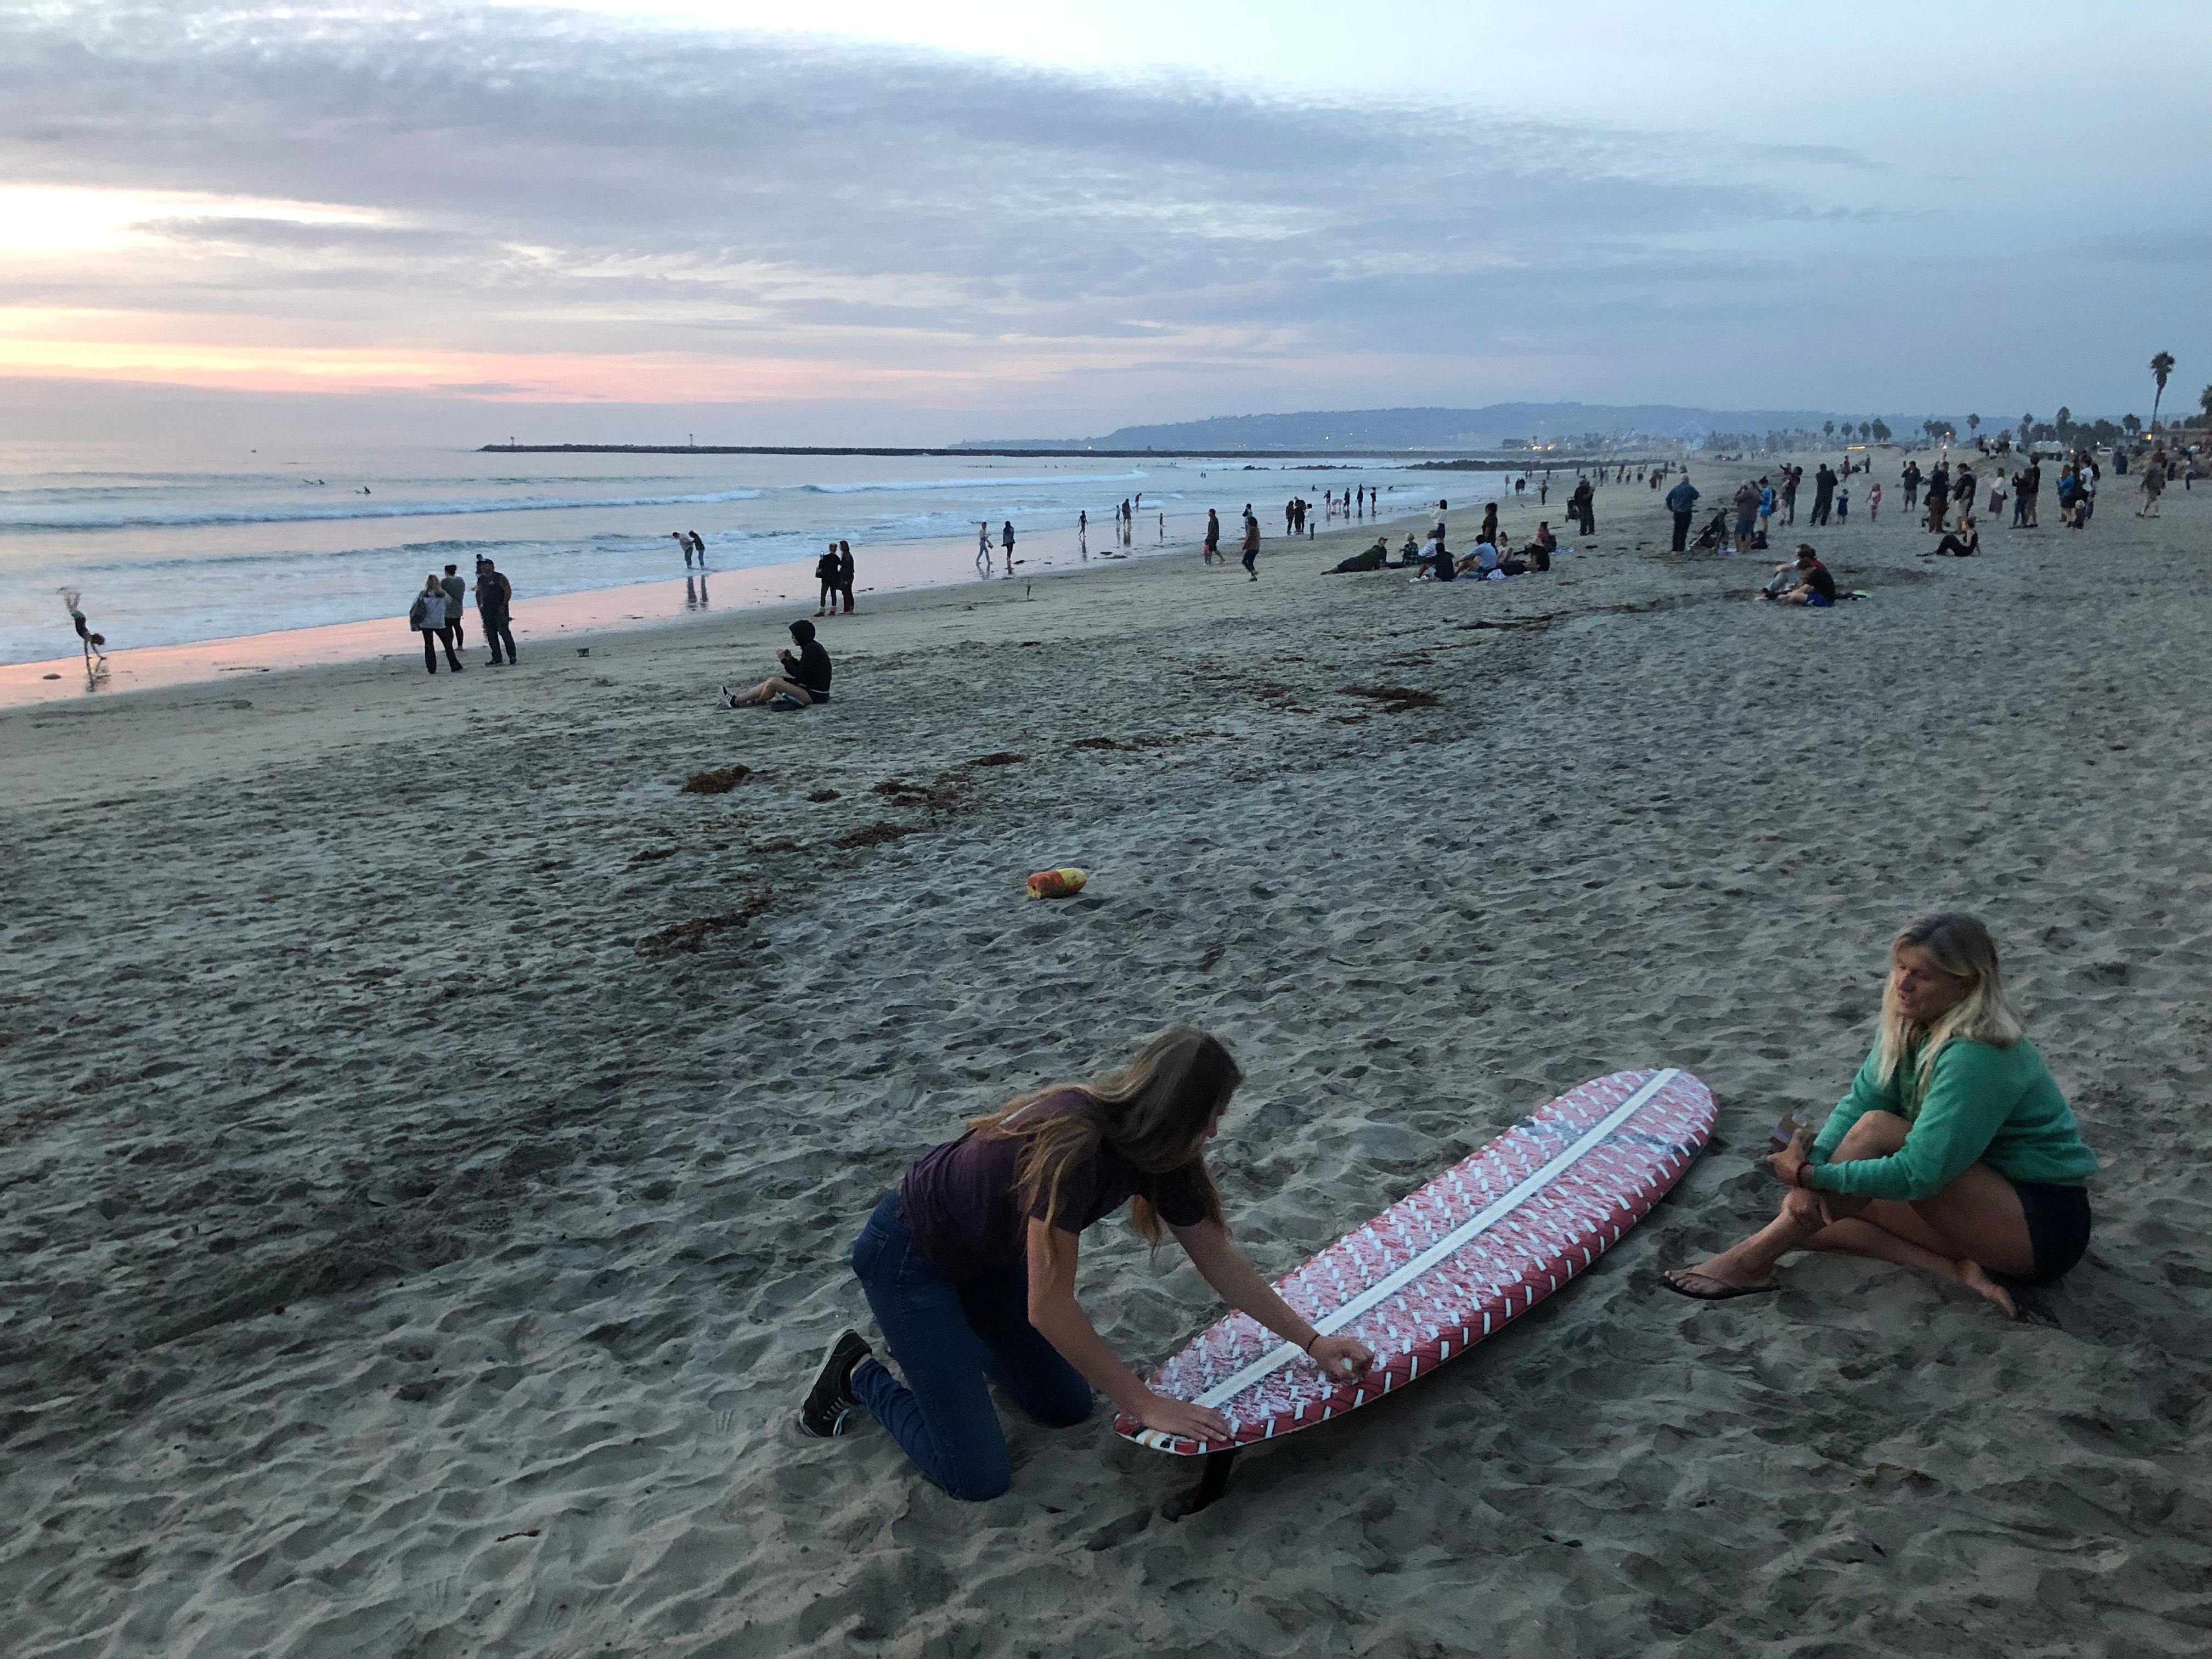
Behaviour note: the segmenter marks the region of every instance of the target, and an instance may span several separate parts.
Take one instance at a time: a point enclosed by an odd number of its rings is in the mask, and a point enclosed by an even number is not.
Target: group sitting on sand
[[[1833,606],[1838,592],[1832,576],[1808,544],[1799,544],[1792,561],[1775,567],[1774,574],[1759,592],[1761,599],[1817,609]]]
[[[838,1333],[814,1376],[797,1413],[802,1433],[841,1437],[863,1413],[883,1425],[925,1475],[955,1498],[981,1502],[1007,1491],[1012,1470],[990,1385],[1039,1423],[1065,1428],[1089,1418],[1097,1391],[1146,1428],[1192,1439],[1226,1439],[1230,1425],[1207,1405],[1154,1393],[1100,1334],[1075,1295],[1082,1233],[1127,1206],[1137,1231],[1156,1244],[1172,1236],[1216,1293],[1335,1376],[1364,1376],[1376,1355],[1352,1336],[1324,1334],[1285,1303],[1235,1248],[1205,1155],[1243,1079],[1225,1046],[1207,1033],[1176,1026],[1150,1038],[1123,1069],[1090,1082],[1054,1085],[1019,1096],[914,1161],[875,1206],[850,1255],[896,1370],[853,1328]],[[1974,916],[1943,913],[1910,922],[1895,938],[1875,1048],[1817,1138],[1797,1128],[1767,1162],[1789,1190],[1775,1221],[1717,1256],[1665,1275],[1669,1288],[1699,1300],[1722,1300],[1771,1291],[1781,1256],[1800,1248],[1854,1255],[1925,1270],[2018,1312],[2006,1284],[2047,1285],[2081,1261],[2092,1228],[2085,1183],[2099,1164],[2005,995],[1994,940]]]
[[[1416,580],[1498,580],[1533,572],[1549,572],[1558,544],[1547,522],[1540,523],[1523,556],[1514,556],[1510,538],[1486,518],[1485,535],[1470,556],[1459,559],[1449,551],[1443,524],[1437,525],[1425,548],[1419,546],[1409,534],[1396,561],[1390,560],[1387,539],[1380,535],[1370,547],[1339,562],[1324,574],[1355,574],[1389,568],[1413,568]]]

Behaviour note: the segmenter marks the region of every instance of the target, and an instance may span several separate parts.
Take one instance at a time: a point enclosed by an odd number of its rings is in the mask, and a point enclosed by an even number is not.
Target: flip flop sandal
[[[1778,1283],[1739,1286],[1731,1286],[1693,1270],[1677,1269],[1661,1273],[1661,1282],[1668,1289],[1688,1298],[1705,1302],[1716,1302],[1777,1291],[1781,1288]],[[1685,1279],[1711,1286],[1711,1290],[1692,1289]]]

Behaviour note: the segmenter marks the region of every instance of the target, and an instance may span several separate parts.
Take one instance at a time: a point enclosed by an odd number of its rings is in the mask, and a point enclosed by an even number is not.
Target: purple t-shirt
[[[1048,1206],[1042,1193],[1025,1208],[1017,1190],[1016,1167],[1022,1145],[1018,1136],[973,1133],[931,1150],[909,1167],[899,1186],[906,1224],[919,1253],[951,1279],[967,1279],[993,1268],[1018,1268],[1025,1260],[1026,1221],[1031,1214],[1042,1220]],[[1078,1233],[1139,1195],[1151,1200],[1164,1220],[1174,1226],[1191,1226],[1206,1219],[1206,1204],[1188,1169],[1154,1175],[1139,1170],[1114,1149],[1103,1144],[1091,1159],[1069,1172],[1054,1226]],[[1081,1098],[1071,1091],[1039,1100],[1029,1111],[1049,1114],[1079,1109]]]

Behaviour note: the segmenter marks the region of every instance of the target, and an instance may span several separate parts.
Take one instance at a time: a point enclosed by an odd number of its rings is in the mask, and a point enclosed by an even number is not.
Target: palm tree
[[[1892,430],[1880,419],[1876,418],[1870,424],[1872,435],[1876,441],[1886,443],[1892,435]]]
[[[1980,423],[1980,416],[1977,414],[1970,413],[1966,419],[1971,433],[1977,433]]]
[[[2200,407],[2208,422],[2212,424],[2212,385],[2208,385],[2200,394]]]
[[[1832,419],[1825,420],[1822,428],[1824,437],[1832,441],[1835,428],[1835,422]]]
[[[2142,429],[2142,421],[2130,413],[2123,417],[2121,425],[2131,440],[2139,436]]]
[[[2157,426],[2159,404],[2176,362],[2172,353],[2162,350],[2154,356],[2149,363],[2149,368],[2154,380],[2156,388],[2151,426],[2154,431]]]

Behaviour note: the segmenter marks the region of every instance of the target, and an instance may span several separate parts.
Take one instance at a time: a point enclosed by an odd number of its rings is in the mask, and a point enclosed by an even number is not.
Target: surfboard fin
[[[1179,1521],[1207,1508],[1224,1495],[1239,1449],[1233,1447],[1205,1455],[1199,1480],[1189,1488],[1170,1498],[1163,1504],[1160,1512],[1167,1520]]]

